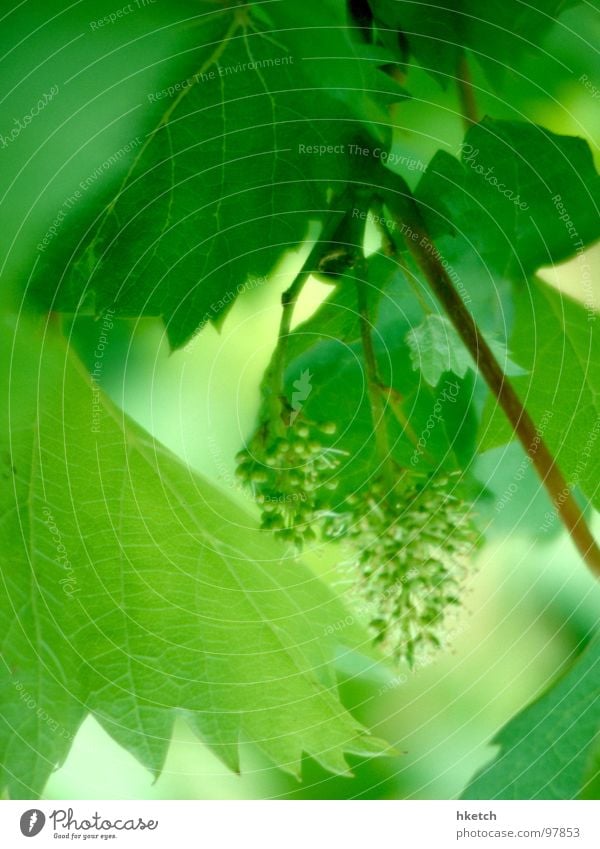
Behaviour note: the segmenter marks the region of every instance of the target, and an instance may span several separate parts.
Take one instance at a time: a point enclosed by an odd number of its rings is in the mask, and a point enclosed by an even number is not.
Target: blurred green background
[[[90,718],[83,725],[68,759],[47,784],[47,798],[451,798],[458,795],[474,772],[492,756],[491,737],[513,714],[538,695],[584,646],[599,620],[600,591],[563,534],[541,534],[539,526],[549,506],[529,468],[515,496],[501,513],[487,512],[488,543],[480,553],[463,612],[452,627],[451,649],[416,671],[392,670],[359,656],[339,669],[343,699],[362,721],[397,747],[397,757],[354,763],[354,778],[334,778],[307,760],[302,784],[274,769],[250,745],[244,744],[242,777],[231,775],[181,723],[176,733],[163,776],[156,782]],[[0,32],[2,79],[0,133],[4,134],[55,84],[60,93],[15,141],[0,150],[0,230],[3,244],[1,298],[18,309],[37,256],[36,246],[62,209],[65,214],[57,238],[115,187],[127,166],[127,156],[108,169],[71,209],[66,204],[79,185],[116,152],[151,129],[162,105],[149,103],[148,94],[185,77],[195,66],[199,3],[158,1],[127,13],[115,23],[96,29],[90,24],[120,7],[118,2],[27,2],[3,4]],[[275,341],[279,297],[299,260],[291,256],[265,285],[249,290],[239,299],[219,334],[210,326],[184,350],[170,355],[159,321],[118,322],[112,332],[103,379],[105,388],[127,411],[189,463],[229,489],[234,498],[245,498],[233,484],[234,456],[251,430],[258,403],[258,383]],[[497,117],[529,117],[556,131],[584,136],[597,154],[600,125],[598,102],[580,81],[582,73],[593,79],[597,69],[598,15],[586,7],[563,14],[560,25],[516,73],[508,70],[502,96],[493,93],[484,75],[475,67],[474,78],[482,108]],[[415,68],[406,83],[415,97],[397,111],[397,152],[427,161],[439,146],[455,152],[463,135],[455,97]],[[484,455],[478,471],[494,493],[501,494],[516,476],[524,455],[516,445]],[[64,323],[84,361],[91,356],[100,328],[91,318]],[[576,267],[548,271],[547,278],[576,296],[580,293]],[[315,282],[300,307],[307,316],[327,291]],[[600,263],[597,250],[590,252],[595,269]]]

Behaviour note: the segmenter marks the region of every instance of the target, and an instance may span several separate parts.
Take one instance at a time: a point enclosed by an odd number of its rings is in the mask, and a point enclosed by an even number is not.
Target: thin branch
[[[417,277],[409,268],[404,256],[398,251],[393,236],[393,232],[384,216],[383,205],[380,200],[374,200],[373,207],[376,211],[376,226],[381,236],[382,242],[382,250],[385,255],[393,258],[409,284],[423,311],[427,315],[432,313],[432,309],[425,299]]]
[[[266,402],[270,409],[269,417],[275,420],[278,415],[280,416],[285,407],[284,382],[288,346],[294,312],[300,294],[309,277],[318,270],[320,261],[327,250],[331,248],[331,240],[340,224],[339,216],[344,209],[332,210],[302,267],[290,286],[281,296],[282,313],[280,319],[277,344],[262,383],[262,388]],[[338,199],[345,209],[347,199],[343,196]]]
[[[477,365],[485,380],[511,424],[517,437],[529,455],[536,470],[566,528],[584,560],[595,575],[600,577],[600,550],[572,493],[552,454],[494,355],[455,287],[443,265],[439,253],[419,219],[417,209],[410,221],[404,220],[406,208],[404,199],[398,200],[391,193],[388,205],[397,222],[400,232],[407,236],[406,243],[429,284]],[[537,449],[532,452],[531,445],[537,445]]]
[[[311,274],[316,268],[323,249],[323,243],[319,240],[314,245],[302,268],[295,278],[290,286],[281,296],[281,303],[282,309],[278,333],[278,341],[269,366],[266,372],[263,387],[270,389],[270,396],[279,407],[284,395],[284,379],[289,338],[291,333],[291,325],[296,304],[303,288]]]
[[[457,63],[456,74],[456,84],[460,103],[463,122],[466,131],[474,124],[478,123],[479,119],[479,112],[472,82],[471,74],[467,58],[462,52]]]
[[[369,312],[367,289],[367,263],[364,259],[358,263],[355,273],[355,279],[361,339],[364,358],[367,387],[377,451],[385,479],[391,488],[394,484],[393,471],[390,467],[391,455],[386,420],[386,405],[383,398],[372,336],[372,327]]]
[[[409,418],[404,411],[403,406],[403,399],[399,392],[392,387],[386,386],[382,384],[379,388],[381,393],[385,396],[386,403],[397,420],[410,441],[415,448],[419,448],[419,438],[411,424]],[[429,462],[433,464],[434,460],[430,453],[425,449],[422,453]]]

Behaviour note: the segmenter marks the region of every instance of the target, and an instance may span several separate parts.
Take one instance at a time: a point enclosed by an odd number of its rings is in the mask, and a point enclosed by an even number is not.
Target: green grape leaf
[[[498,85],[506,75],[507,70],[518,68],[521,58],[540,50],[539,45],[560,14],[568,8],[578,4],[581,0],[535,0],[529,4],[517,0],[491,0],[483,6],[475,0],[439,0],[434,4],[412,0],[372,0],[373,13],[382,25],[401,30],[408,42],[410,52],[419,62],[441,85],[445,86],[455,78],[458,62],[465,48],[470,49],[493,82]]]
[[[433,387],[437,386],[444,373],[451,372],[463,378],[469,369],[476,370],[476,363],[448,319],[443,315],[429,314],[420,325],[409,332],[406,339],[409,346],[412,365],[415,371],[420,370],[425,380]],[[524,375],[524,370],[510,359],[505,345],[495,340],[489,340],[488,344],[503,368],[505,374],[511,376]]]
[[[477,420],[472,403],[473,375],[456,378],[449,374],[436,388],[429,385],[412,369],[407,333],[422,321],[422,308],[395,260],[379,253],[369,257],[367,279],[359,284],[367,287],[373,340],[380,378],[386,390],[385,416],[392,454],[400,466],[421,471],[436,468],[449,472],[463,470],[473,455]],[[378,466],[375,450],[372,415],[365,383],[366,377],[354,272],[348,272],[316,312],[291,333],[287,345],[286,395],[291,398],[296,380],[306,371],[310,374],[310,389],[302,407],[303,416],[318,422],[334,422],[337,426],[335,448],[345,453],[339,473],[340,493],[367,485]]]
[[[588,761],[583,785],[578,798],[590,800],[597,800],[600,796],[600,735],[597,735],[595,743],[592,748],[591,756]]]
[[[416,196],[430,232],[445,259],[462,275],[465,268],[465,286],[477,274],[493,283],[493,277],[508,275],[521,281],[542,266],[558,262],[579,253],[600,236],[600,177],[596,171],[589,146],[582,139],[557,135],[537,125],[486,119],[467,132],[462,147],[460,161],[444,152],[437,153],[417,187]]]
[[[600,369],[600,339],[595,331],[597,314],[538,280],[533,280],[528,288],[516,293],[516,321],[510,345],[513,357],[529,374],[513,379],[514,386],[556,458],[568,482],[579,486],[596,507],[600,506]],[[512,440],[514,435],[503,414],[490,398],[481,425],[481,449],[493,448]]]
[[[560,15],[568,9],[581,4],[581,0],[533,0],[526,2],[519,0],[491,0],[483,7],[475,0],[463,0],[464,14],[459,18],[465,44],[496,86],[500,86],[507,75],[518,69],[525,58],[542,52],[546,58],[550,55],[541,46],[546,35],[551,31]]]
[[[580,796],[587,777],[588,768],[600,730],[600,641],[596,639],[577,660],[566,674],[543,695],[509,722],[493,740],[501,748],[496,758],[476,775],[463,794],[464,799],[574,799]]]
[[[326,628],[347,615],[324,585],[301,564],[284,560],[279,546],[223,493],[190,470],[115,407],[88,378],[55,329],[4,316],[0,338],[2,394],[0,541],[2,662],[0,666],[0,784],[12,797],[31,798],[40,794],[49,775],[65,758],[82,719],[91,712],[112,737],[157,775],[164,762],[175,716],[185,715],[202,740],[232,768],[238,769],[238,739],[253,741],[276,765],[298,775],[303,752],[333,772],[348,773],[344,753],[375,754],[385,748],[361,728],[339,701],[332,661],[335,645]]]
[[[380,140],[389,138],[389,105],[403,95],[400,89],[380,68],[390,57],[379,48],[360,45],[346,26],[345,10],[334,0],[283,1],[269,7],[268,24],[263,13],[256,19],[251,7],[215,12],[213,3],[201,3],[208,10],[200,33],[199,59],[186,78],[150,95],[165,106],[161,120],[140,149],[120,190],[61,268],[41,266],[32,290],[39,301],[59,311],[87,310],[97,314],[110,307],[123,316],[163,316],[173,348],[183,345],[198,328],[223,316],[247,278],[267,275],[286,250],[296,248],[306,237],[310,220],[320,221],[326,213],[337,215],[336,198],[354,170],[361,166],[360,156],[350,154],[350,145],[360,133]],[[56,290],[48,282],[60,278]]]
[[[455,3],[447,0],[439,0],[436,4],[407,2],[395,0],[373,0],[372,6],[376,19],[385,32],[389,27],[398,30],[408,42],[409,51],[417,60],[442,86],[446,87],[454,77],[458,60],[462,50]]]

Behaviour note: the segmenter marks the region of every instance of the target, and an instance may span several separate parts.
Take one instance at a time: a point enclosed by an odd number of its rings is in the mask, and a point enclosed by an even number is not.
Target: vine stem
[[[289,288],[281,294],[281,314],[279,326],[277,343],[263,381],[263,386],[268,404],[271,408],[270,418],[276,420],[282,415],[285,408],[284,383],[287,351],[294,311],[298,298],[314,267],[322,248],[321,244],[317,242],[311,251],[303,267],[294,279]]]
[[[421,222],[416,207],[410,221],[405,220],[406,208],[404,199],[390,194],[388,205],[412,255],[424,274],[430,286],[477,365],[481,373],[512,426],[517,437],[528,454],[559,515],[586,564],[596,576],[600,578],[600,550],[572,493],[552,454],[501,367],[443,265],[439,253]]]
[[[340,221],[339,216],[344,214],[345,209],[339,209],[332,212],[323,227],[322,231],[309,253],[301,269],[287,290],[281,294],[281,305],[282,309],[279,326],[277,343],[263,381],[263,390],[268,397],[268,402],[272,407],[271,414],[276,413],[276,407],[279,412],[285,407],[284,385],[287,351],[295,307],[301,292],[309,277],[318,270],[319,263],[330,244],[330,240],[335,233]]]
[[[281,295],[281,305],[282,309],[278,333],[278,340],[273,362],[273,387],[280,396],[283,392],[285,363],[288,344],[295,307],[301,292],[311,273],[313,263],[317,258],[316,248],[321,246],[316,244],[308,258],[303,268],[295,278],[290,287]]]
[[[361,340],[364,357],[366,380],[376,445],[384,476],[389,486],[393,486],[393,475],[390,466],[390,453],[389,438],[386,425],[386,407],[382,393],[372,335],[372,326],[369,313],[368,298],[366,287],[367,283],[367,264],[364,258],[357,264],[355,272],[355,280]]]
[[[397,250],[390,227],[383,213],[383,204],[377,200],[374,204],[377,214],[377,227],[382,240],[382,249],[385,255],[393,257],[398,267],[399,267],[410,286],[424,313],[428,315],[432,313],[432,309],[425,299],[420,287],[419,282],[415,274],[411,271],[401,255]]]
[[[463,122],[466,131],[474,124],[478,123],[479,119],[479,114],[468,61],[464,53],[461,53],[457,63],[456,74],[456,82],[460,103]]]

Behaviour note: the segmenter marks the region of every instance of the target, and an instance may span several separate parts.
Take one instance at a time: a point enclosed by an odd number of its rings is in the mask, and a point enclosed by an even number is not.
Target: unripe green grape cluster
[[[380,481],[371,486],[367,494],[349,496],[347,512],[329,526],[327,534],[350,541],[353,551],[349,564],[357,571],[360,591],[370,615],[370,626],[376,643],[397,662],[406,661],[411,665],[443,644],[447,628],[448,612],[459,605],[464,594],[464,585],[477,537],[467,504],[452,494],[452,482],[446,475],[418,483],[414,482],[391,492]]]
[[[261,511],[261,527],[274,533],[297,550],[317,539],[341,541],[351,552],[343,567],[354,575],[375,643],[396,662],[406,661],[411,665],[443,644],[449,612],[460,604],[476,538],[467,503],[453,494],[453,480],[444,474],[423,480],[407,479],[399,468],[395,484],[376,479],[366,489],[340,500],[336,495],[343,453],[330,445],[336,429],[334,424],[318,424],[299,417],[291,426],[273,428],[269,421],[262,424],[237,459],[237,475],[250,490]]]
[[[336,473],[344,453],[328,445],[337,428],[333,423],[318,424],[299,417],[286,428],[278,427],[274,434],[268,422],[259,428],[246,448],[237,455],[237,475],[250,491],[261,510],[261,528],[274,532],[280,538],[300,550],[305,543],[315,540],[317,536],[315,526],[318,522],[320,513],[329,505],[338,484]]]

